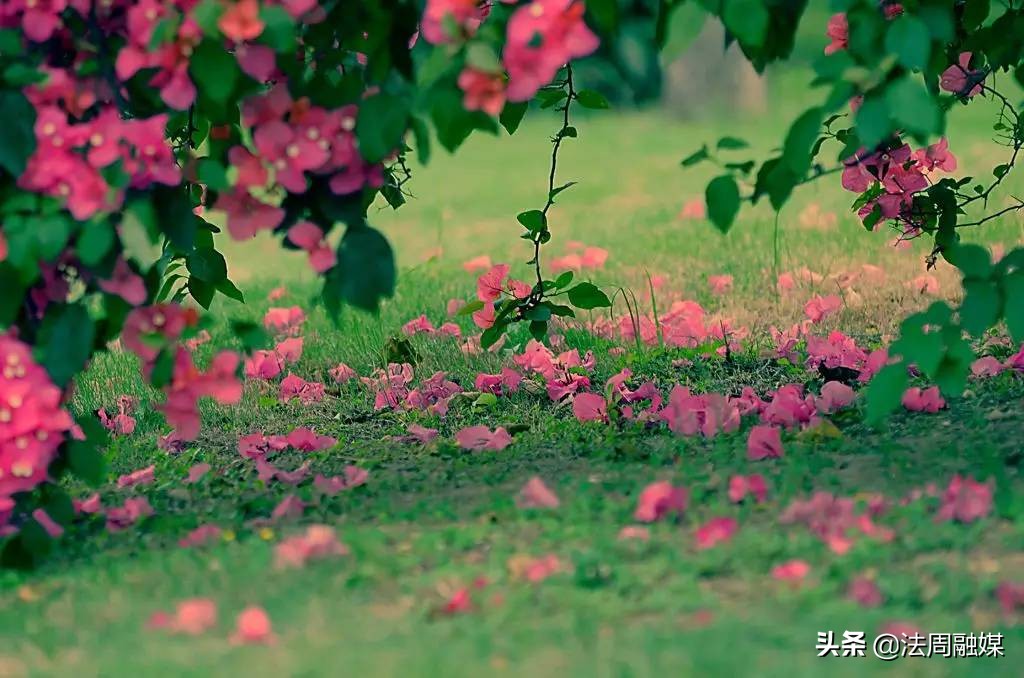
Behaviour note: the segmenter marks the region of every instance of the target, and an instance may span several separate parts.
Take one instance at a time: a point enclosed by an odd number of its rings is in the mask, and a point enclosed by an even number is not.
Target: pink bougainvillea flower
[[[470,590],[466,586],[456,590],[446,601],[440,609],[441,613],[448,615],[460,614],[472,611],[473,607]]]
[[[944,408],[946,404],[940,393],[938,387],[934,386],[922,390],[920,387],[912,387],[907,389],[902,396],[902,404],[907,410],[921,412],[934,413]]]
[[[493,302],[500,298],[510,267],[506,264],[496,264],[477,279],[477,298],[485,303],[489,302]]]
[[[658,481],[650,484],[644,488],[639,496],[637,507],[634,513],[634,520],[647,523],[654,522],[673,515],[680,515],[686,510],[688,503],[688,492],[684,486],[673,486],[669,481]]]
[[[283,361],[276,351],[262,350],[258,350],[245,360],[244,367],[244,373],[247,378],[268,380],[272,379],[280,374],[283,368]]]
[[[436,45],[454,42],[472,36],[484,16],[478,0],[427,0],[419,30],[426,41]]]
[[[344,384],[354,379],[358,378],[358,374],[350,367],[344,363],[339,364],[328,372],[334,381],[339,384]]]
[[[337,439],[329,436],[324,436],[318,435],[311,429],[307,427],[297,427],[290,432],[285,438],[287,445],[297,450],[305,452],[312,452],[330,448],[337,444]]]
[[[586,247],[580,257],[580,266],[584,269],[598,269],[603,268],[608,258],[609,254],[608,250],[598,247]]]
[[[883,594],[874,580],[866,576],[862,576],[853,579],[850,583],[847,589],[847,598],[863,607],[877,607],[883,604],[884,600]]]
[[[404,442],[417,443],[426,445],[435,439],[438,435],[438,430],[425,427],[414,423],[407,426],[407,434],[403,436],[396,436],[396,440]]]
[[[650,537],[650,531],[648,527],[636,525],[631,525],[622,527],[617,536],[618,539],[623,541],[630,540],[649,541]]]
[[[270,303],[278,300],[282,298],[287,294],[287,290],[284,286],[273,288],[268,294],[267,299]]]
[[[310,266],[316,272],[322,274],[334,267],[336,263],[336,255],[334,250],[327,241],[324,233],[318,226],[308,221],[299,221],[288,230],[288,240],[308,254]]]
[[[954,520],[963,523],[973,522],[990,514],[992,509],[993,495],[992,482],[980,483],[971,478],[955,475],[941,496],[941,505],[936,516],[937,522]]]
[[[493,302],[485,302],[483,308],[473,313],[471,317],[474,323],[482,329],[486,330],[493,326],[496,318],[495,308]]]
[[[569,569],[554,553],[539,557],[533,557],[525,555],[515,555],[508,559],[507,566],[513,579],[523,580],[533,583],[538,583],[557,573],[564,572]]]
[[[830,17],[827,25],[826,34],[830,41],[824,50],[824,54],[829,55],[847,49],[848,43],[848,21],[845,13],[836,13]]]
[[[842,299],[836,295],[815,295],[805,305],[804,310],[806,317],[814,323],[820,322],[829,316],[839,311],[842,305]]]
[[[732,432],[740,426],[740,414],[737,404],[726,397],[719,394],[692,395],[688,388],[677,384],[670,393],[666,407],[659,412],[658,416],[667,422],[669,429],[678,435],[693,435],[700,434],[708,438],[714,437],[720,432]]]
[[[1018,371],[1024,371],[1024,345],[1022,345],[1019,351],[1014,355],[1009,357],[1005,363],[1005,367]]]
[[[678,218],[688,220],[701,220],[706,218],[706,204],[704,198],[692,198],[684,203],[679,213]]]
[[[753,427],[748,437],[747,449],[748,453],[748,459],[755,461],[771,458],[779,458],[783,456],[783,450],[780,430],[777,426],[763,425],[758,425]]]
[[[220,539],[224,532],[218,526],[210,524],[205,524],[199,526],[177,541],[180,548],[191,548],[204,546]]]
[[[778,580],[783,581],[797,582],[803,580],[809,573],[811,568],[804,560],[794,559],[775,566],[771,572],[772,577]]]
[[[792,427],[810,422],[816,412],[813,395],[803,395],[801,384],[789,384],[780,388],[774,395],[770,403],[765,406],[761,414],[762,421],[768,424],[786,427]]]
[[[1016,583],[1008,581],[1003,581],[995,588],[995,593],[996,597],[1005,615],[1013,614],[1019,608],[1024,607],[1024,583]]]
[[[757,503],[762,503],[766,500],[768,491],[766,482],[763,476],[759,474],[754,474],[746,476],[740,475],[735,475],[730,478],[728,492],[729,500],[734,503],[738,503],[744,500],[748,494],[753,495]]]
[[[486,270],[492,268],[491,258],[487,255],[481,255],[465,261],[462,265],[464,270],[471,273],[482,270]]]
[[[708,283],[712,293],[716,295],[722,295],[731,291],[733,284],[733,275],[710,275],[708,278]]]
[[[192,484],[196,483],[208,473],[212,468],[210,464],[203,462],[192,466],[189,469],[185,483]]]
[[[313,382],[307,381],[293,374],[290,374],[281,381],[279,391],[279,399],[283,402],[287,402],[295,398],[299,399],[300,403],[307,406],[320,401],[325,397],[325,384],[318,382]]]
[[[958,57],[957,63],[950,66],[940,75],[940,87],[944,90],[955,94],[961,97],[967,98],[975,96],[983,91],[983,83],[986,75],[984,70],[972,69],[970,65],[973,54],[969,52],[961,52]]]
[[[711,548],[720,543],[730,540],[734,535],[738,528],[738,523],[735,518],[727,517],[717,517],[711,519],[699,527],[695,532],[695,545],[698,550],[703,550]]]
[[[305,320],[305,312],[297,306],[286,308],[277,307],[269,309],[264,316],[263,323],[266,328],[282,335],[296,335],[301,331],[301,327]]]
[[[830,381],[825,383],[822,387],[820,396],[815,399],[815,404],[819,412],[823,414],[830,414],[838,410],[846,407],[853,403],[856,397],[855,391],[850,387],[838,381]]]
[[[913,291],[921,295],[934,295],[938,294],[940,288],[939,281],[932,274],[924,274],[916,277],[908,283],[908,287]]]
[[[1002,372],[1005,368],[1003,364],[997,359],[991,356],[985,356],[974,361],[971,365],[971,372],[974,377],[991,377],[996,376]]]
[[[369,477],[369,472],[357,466],[351,465],[347,465],[343,471],[343,475],[339,476],[326,477],[318,474],[314,479],[314,487],[320,492],[328,495],[333,496],[344,490],[349,490],[366,484]]]
[[[776,285],[776,289],[779,294],[783,295],[792,290],[795,286],[795,280],[793,274],[788,272],[779,274]]]
[[[503,110],[505,103],[505,76],[501,73],[493,73],[469,67],[465,67],[459,76],[457,83],[459,87],[464,93],[463,106],[468,111],[482,111],[493,116],[499,115]]]
[[[464,428],[457,432],[455,438],[458,445],[464,449],[473,450],[490,450],[499,451],[505,449],[514,441],[504,427],[498,427],[492,432],[484,424]]]
[[[926,148],[915,151],[913,156],[922,170],[929,172],[936,170],[940,170],[949,173],[954,172],[958,165],[956,157],[948,150],[948,140],[943,136],[938,142]]]
[[[31,512],[32,517],[43,529],[51,539],[58,539],[64,534],[64,528],[58,523],[42,508],[37,508]]]
[[[95,493],[82,500],[74,500],[74,506],[76,513],[92,514],[99,513],[102,509],[101,499],[99,493]]]
[[[307,504],[298,497],[294,495],[286,495],[275,507],[272,511],[270,518],[270,522],[275,522],[283,520],[288,520],[300,518],[304,512]]]
[[[507,96],[510,101],[528,101],[542,87],[550,83],[563,65],[573,59],[586,56],[597,49],[599,41],[582,20],[586,7],[583,2],[576,0],[534,0],[515,10],[507,25],[507,34],[502,60],[509,77]]]
[[[109,508],[106,513],[106,527],[108,531],[115,532],[128,528],[139,520],[153,514],[153,510],[146,497],[139,497],[126,499],[123,506]]]
[[[274,559],[275,567],[279,569],[294,568],[302,568],[309,560],[317,560],[333,556],[348,555],[349,549],[339,541],[333,528],[325,525],[311,525],[301,534],[286,539],[278,543],[274,549]]]
[[[119,296],[133,306],[139,306],[144,304],[147,298],[147,293],[144,280],[134,272],[123,258],[118,258],[113,270],[111,278],[99,281],[98,286],[107,293]]]
[[[558,508],[560,504],[558,497],[543,481],[539,476],[532,476],[519,491],[516,497],[516,505],[522,509]]]
[[[236,42],[243,42],[256,39],[262,34],[265,25],[260,18],[260,8],[258,0],[236,0],[226,3],[218,21],[217,25],[223,35]]]
[[[603,395],[591,393],[577,393],[573,399],[573,414],[580,422],[591,421],[601,421],[607,423],[608,419],[607,402]]]
[[[250,606],[241,611],[236,619],[236,628],[230,640],[232,644],[273,644],[276,640],[269,617],[263,608],[256,606]]]
[[[214,601],[208,598],[191,598],[179,602],[176,606],[174,616],[166,616],[166,623],[164,627],[171,632],[195,636],[201,635],[216,625],[217,619],[217,607]],[[151,622],[151,627],[161,627],[159,616],[155,624]]]
[[[413,336],[419,333],[431,334],[438,331],[424,313],[418,317],[405,323],[402,328],[402,332],[408,336]]]
[[[285,363],[295,363],[301,358],[304,342],[303,337],[291,337],[281,341],[275,346],[274,351],[281,359]]]
[[[117,481],[117,486],[121,489],[138,485],[146,485],[154,483],[155,465],[151,465],[142,469],[126,474],[120,476]]]
[[[253,238],[258,232],[271,230],[278,226],[285,217],[285,210],[261,201],[251,195],[246,189],[237,189],[221,192],[212,208],[225,213],[228,232],[234,240],[248,240]]]

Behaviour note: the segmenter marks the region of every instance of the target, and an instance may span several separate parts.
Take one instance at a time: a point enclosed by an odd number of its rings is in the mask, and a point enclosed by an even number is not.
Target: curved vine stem
[[[534,293],[538,298],[543,297],[543,277],[540,260],[540,247],[551,238],[547,225],[547,216],[559,191],[555,187],[557,173],[558,155],[561,148],[562,141],[571,134],[570,111],[572,103],[576,96],[576,92],[574,86],[571,62],[566,65],[566,78],[562,85],[566,94],[565,102],[558,110],[562,112],[562,126],[552,139],[553,144],[548,179],[548,190],[546,202],[542,210],[544,227],[533,236],[534,250],[534,257],[530,263],[534,264],[537,281]]]

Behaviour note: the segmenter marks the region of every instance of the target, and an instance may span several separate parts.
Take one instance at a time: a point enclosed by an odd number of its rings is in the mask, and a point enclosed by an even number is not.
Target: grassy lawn
[[[886,670],[906,675],[1019,675],[1024,643],[1022,618],[1004,615],[993,592],[998,583],[1024,579],[1023,378],[1010,373],[977,382],[937,414],[899,412],[879,431],[864,425],[859,405],[830,418],[835,428],[785,433],[783,459],[747,461],[748,417],[739,431],[709,439],[676,436],[665,428],[579,422],[538,388],[524,388],[491,406],[458,396],[444,419],[416,411],[373,410],[373,396],[357,382],[336,386],[327,371],[342,361],[364,376],[384,364],[388,340],[420,313],[440,325],[449,298],[473,298],[476,278],[460,265],[478,254],[513,263],[513,275],[527,278],[528,245],[517,238],[516,212],[542,206],[554,114],[532,111],[517,140],[477,138],[455,158],[437,155],[428,168],[414,170],[413,199],[397,213],[382,208],[372,219],[395,244],[401,270],[397,295],[374,317],[347,310],[336,328],[313,302],[317,287],[301,255],[282,253],[270,240],[225,244],[231,273],[250,303],[216,302],[213,341],[197,349],[197,362],[234,343],[227,319],[260,320],[270,306],[302,306],[308,313],[297,375],[328,384],[328,396],[311,406],[277,401],[277,382],[249,382],[239,407],[205,406],[202,437],[176,456],[157,450],[157,436],[168,431],[131,355],[118,351],[100,357],[78,384],[73,407],[82,412],[112,406],[122,393],[139,398],[137,430],[113,441],[108,452],[110,481],[99,489],[105,507],[145,495],[155,514],[128,530],[109,534],[99,516],[81,522],[44,566],[31,574],[0,572],[0,675],[415,675],[438,676],[850,675]],[[778,143],[792,109],[784,105],[760,119],[685,123],[656,113],[606,114],[578,120],[581,139],[566,145],[559,180],[580,180],[554,207],[548,258],[562,254],[571,239],[609,250],[607,265],[586,275],[605,288],[630,290],[649,315],[648,275],[666,277],[654,299],[661,314],[676,300],[690,299],[751,333],[729,361],[694,350],[638,346],[594,336],[579,325],[562,330],[566,347],[595,352],[594,388],[627,366],[639,382],[735,395],[747,384],[762,394],[792,381],[819,390],[818,374],[766,358],[770,328],[798,323],[810,294],[842,294],[845,306],[814,331],[839,329],[869,348],[891,339],[902,317],[932,301],[907,285],[924,272],[925,242],[901,251],[887,245],[895,233],[867,233],[847,211],[851,198],[831,178],[804,188],[778,221],[762,207],[746,212],[730,234],[722,237],[705,222],[678,216],[683,203],[700,196],[707,174],[681,171],[678,160],[723,133],[748,137],[760,153]],[[815,657],[816,631],[862,630],[872,635],[897,622],[929,632],[1002,632],[1006,655],[1003,659],[897,659],[823,659]],[[281,434],[303,425],[340,440],[336,447],[309,454],[282,452],[273,464],[289,471],[309,459],[313,473],[334,476],[353,464],[370,472],[367,484],[324,498],[308,479],[297,485],[259,481],[253,463],[237,454],[237,439],[254,431]],[[892,505],[877,521],[895,532],[891,542],[861,538],[839,556],[803,526],[779,524],[784,507],[817,491],[860,500],[882,493]],[[932,482],[942,490],[956,473],[996,479],[992,515],[971,524],[934,521],[938,498],[898,501]],[[467,356],[453,338],[413,337],[417,382],[440,370],[470,391],[476,375],[512,365],[509,352]],[[618,539],[646,485],[659,479],[689,488],[690,506],[681,518],[651,524],[649,541]],[[274,544],[314,523],[331,524],[350,553],[291,570],[274,568]],[[993,110],[971,106],[950,142],[965,172],[987,172],[999,158],[986,136]],[[149,616],[193,596],[217,602],[219,623],[199,638],[146,629]],[[806,267],[825,275],[856,269],[866,263],[884,268],[886,282],[840,289],[829,277],[781,298],[775,292],[775,273]],[[270,647],[229,644],[236,614],[249,604],[265,607],[277,638]],[[453,443],[455,431],[479,423],[512,427],[515,443],[501,452],[466,452]],[[730,504],[726,490],[732,474],[763,473],[770,491],[764,504]],[[532,476],[540,476],[562,501],[559,509],[526,511],[515,506],[516,491]],[[694,548],[694,528],[717,516],[734,516],[741,526],[733,539],[708,550]],[[1023,239],[1024,223],[1012,215],[968,237],[1009,249]],[[540,583],[523,581],[517,562],[555,553],[563,568]],[[847,597],[850,581],[861,576],[875,580],[885,602],[864,608]],[[291,493],[310,504],[300,519],[260,523]],[[811,572],[797,585],[772,578],[771,568],[795,558],[808,562]],[[181,549],[177,541],[202,523],[225,530],[211,545]],[[394,441],[413,422],[440,430],[437,440],[425,446]],[[151,485],[118,489],[116,478],[152,464],[157,468]],[[463,586],[471,591],[472,609],[454,615],[439,610]],[[939,264],[939,297],[955,298],[959,285],[951,266]],[[734,276],[732,292],[715,297],[706,282],[711,273]],[[213,470],[196,484],[183,483],[190,467],[205,461]],[[507,347],[526,341],[524,328],[516,328]],[[278,285],[288,292],[273,304],[265,298]],[[466,336],[474,331],[468,318],[456,318]],[[996,201],[1022,186],[1017,178]],[[987,349],[1004,358],[1009,346]]]

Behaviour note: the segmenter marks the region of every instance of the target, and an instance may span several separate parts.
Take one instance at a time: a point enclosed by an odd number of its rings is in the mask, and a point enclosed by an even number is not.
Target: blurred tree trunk
[[[693,118],[725,112],[758,113],[764,111],[766,106],[766,85],[764,77],[756,73],[735,44],[725,50],[725,33],[723,25],[718,20],[707,20],[698,36],[682,56],[666,66],[663,100],[667,109],[684,117]]]

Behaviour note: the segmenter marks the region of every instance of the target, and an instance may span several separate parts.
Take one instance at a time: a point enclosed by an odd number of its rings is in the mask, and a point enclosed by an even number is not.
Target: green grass
[[[897,414],[877,432],[863,425],[859,408],[832,419],[842,434],[829,438],[787,434],[785,459],[756,463],[745,460],[746,429],[705,442],[657,430],[581,424],[542,393],[520,392],[487,409],[460,398],[443,421],[417,413],[374,412],[367,392],[357,384],[332,388],[324,402],[308,407],[275,403],[276,385],[250,384],[239,408],[205,407],[201,439],[177,457],[156,450],[156,436],[166,430],[131,356],[116,351],[100,357],[78,384],[73,405],[79,413],[110,405],[124,392],[142,399],[137,433],[114,441],[107,452],[111,481],[99,489],[106,506],[143,493],[157,512],[137,528],[108,535],[100,520],[84,521],[64,538],[54,556],[34,574],[0,572],[0,674],[161,675],[636,675],[855,675],[887,669],[906,675],[1018,675],[1024,627],[1001,614],[992,592],[998,582],[1022,577],[1024,536],[1020,433],[1024,380],[1008,374],[980,383],[938,415]],[[816,375],[761,359],[768,327],[795,323],[811,288],[785,300],[773,294],[776,236],[770,212],[750,210],[726,238],[705,223],[676,217],[683,202],[700,194],[707,174],[679,170],[679,158],[724,132],[749,137],[761,152],[780,140],[791,105],[760,120],[688,124],[655,113],[602,115],[578,121],[581,139],[566,146],[559,177],[582,182],[562,196],[552,214],[551,256],[573,239],[610,250],[609,265],[592,276],[601,286],[631,288],[645,306],[648,273],[668,276],[658,308],[684,297],[751,329],[750,347],[730,363],[676,350],[630,348],[624,356],[608,355],[609,342],[572,327],[564,332],[568,345],[597,354],[596,385],[625,366],[664,389],[678,382],[700,392],[730,392],[752,383],[760,392],[792,381],[818,386]],[[438,156],[411,184],[416,198],[398,212],[376,211],[372,217],[396,246],[401,271],[397,293],[377,317],[346,310],[337,328],[311,303],[317,288],[300,255],[281,253],[269,239],[226,245],[231,272],[250,304],[217,301],[213,347],[231,347],[226,318],[261,319],[271,287],[289,288],[280,305],[302,304],[310,313],[298,375],[328,381],[327,370],[343,360],[363,375],[382,364],[386,340],[420,312],[440,323],[449,297],[472,297],[475,277],[461,270],[461,261],[485,252],[525,277],[528,246],[517,238],[516,212],[542,205],[553,116],[533,112],[516,140],[476,138],[455,158]],[[826,274],[870,263],[884,266],[890,279],[881,287],[859,289],[838,317],[826,323],[871,346],[893,334],[901,316],[928,303],[904,284],[924,271],[925,243],[900,253],[884,246],[890,233],[866,233],[845,210],[852,197],[827,180],[804,189],[779,219],[779,270],[806,266]],[[790,501],[820,490],[851,496],[881,492],[894,501],[931,481],[943,487],[955,472],[999,479],[993,516],[971,525],[933,523],[934,499],[896,506],[881,520],[897,532],[890,545],[861,538],[846,556],[836,556],[803,528],[778,525],[777,516]],[[262,529],[252,525],[290,492],[312,502],[312,486],[263,485],[236,450],[237,437],[257,430],[283,434],[301,424],[340,438],[338,447],[309,455],[315,472],[334,476],[350,463],[370,470],[369,484],[310,506],[301,521]],[[815,631],[865,630],[869,636],[891,621],[909,621],[928,632],[1000,631],[1006,634],[1004,660],[898,660],[892,668],[873,659],[816,659]],[[655,524],[648,544],[617,540],[647,482],[666,478],[691,489],[691,507],[679,522]],[[292,572],[272,567],[273,544],[311,522],[332,524],[352,554]],[[497,372],[507,356],[465,356],[453,341],[416,337],[418,378],[442,370],[468,388],[477,372]],[[198,639],[145,630],[147,617],[193,595],[213,597],[221,610],[218,627]],[[986,111],[972,105],[951,143],[966,172],[981,174],[999,161],[986,142]],[[272,647],[233,647],[227,642],[235,614],[248,604],[265,606],[279,639]],[[475,423],[518,426],[514,445],[499,453],[466,453],[451,443],[454,431]],[[511,556],[555,553],[573,569],[536,585],[512,579],[507,564]],[[532,475],[541,475],[563,500],[557,512],[525,512],[514,507],[514,493]],[[772,492],[763,506],[729,505],[725,494],[730,474],[765,473]],[[738,517],[741,527],[734,540],[707,551],[694,550],[692,530],[710,516]],[[452,591],[482,576],[491,583],[474,594],[475,611],[450,618],[435,613]],[[887,598],[880,608],[862,609],[844,597],[851,577],[873,575]],[[180,549],[176,540],[203,522],[230,530],[231,538],[202,549]],[[1009,248],[1022,239],[1022,222],[1011,217],[969,237]],[[767,574],[774,565],[797,557],[810,563],[813,571],[800,587],[782,585]],[[391,441],[413,421],[440,428],[439,441],[424,448]],[[154,462],[157,482],[137,490],[117,490],[114,478]],[[802,224],[799,215],[811,202],[839,214],[836,227],[823,231]],[[708,294],[707,274],[734,274],[735,290],[723,299]],[[181,483],[189,467],[204,460],[215,470],[194,487]],[[942,295],[955,297],[958,287],[954,271],[941,266]],[[276,456],[275,465],[294,469],[300,454]],[[673,358],[695,358],[693,367],[672,367]],[[816,291],[834,293],[827,280]]]

